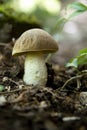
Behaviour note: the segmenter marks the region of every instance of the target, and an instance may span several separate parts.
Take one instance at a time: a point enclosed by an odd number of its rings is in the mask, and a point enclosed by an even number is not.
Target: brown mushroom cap
[[[29,52],[27,53],[32,52],[38,52],[49,53],[56,52],[58,50],[58,46],[56,41],[52,38],[52,36],[43,30],[41,29],[31,29],[27,31],[22,34],[16,42],[13,48],[12,56],[13,54],[13,56],[18,55],[19,55]]]

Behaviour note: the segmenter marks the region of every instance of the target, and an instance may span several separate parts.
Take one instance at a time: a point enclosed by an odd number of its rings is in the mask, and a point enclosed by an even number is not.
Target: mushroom
[[[37,86],[35,85],[45,86],[47,81],[47,68],[45,62],[44,54],[52,53],[57,51],[58,50],[58,46],[56,41],[52,38],[52,36],[45,31],[41,29],[37,29],[38,28],[34,29],[30,29],[30,30],[24,32],[19,38],[16,42],[13,48],[13,50],[12,55],[15,56],[19,55],[26,54],[24,69],[24,74],[23,79],[26,85],[32,85]]]

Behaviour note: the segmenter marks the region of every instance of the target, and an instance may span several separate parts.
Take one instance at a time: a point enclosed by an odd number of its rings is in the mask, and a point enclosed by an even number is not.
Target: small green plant
[[[68,19],[69,18],[73,18],[73,17],[78,15],[86,11],[87,11],[87,6],[79,2],[75,2],[69,5],[68,6],[67,8],[69,9],[70,8],[74,9],[73,13],[69,15]]]
[[[87,6],[79,2],[75,2],[73,3],[68,5],[66,9],[66,15],[58,20],[57,26],[56,26],[59,31],[60,32],[61,32],[65,23],[70,20],[74,17],[86,11],[87,11]],[[67,64],[66,66],[68,67],[72,66],[77,68],[79,65],[87,64],[87,48],[84,49],[79,51],[79,54],[68,63]],[[69,10],[71,10],[72,8],[72,13],[68,14]]]
[[[77,56],[71,60],[69,61],[71,62],[67,63],[66,67],[67,66],[68,67],[72,66],[77,68],[79,65],[87,64],[87,48],[80,50]],[[72,8],[76,10],[71,14],[69,15],[68,19],[72,18],[86,11],[87,11],[87,6],[79,2],[75,2],[75,3],[69,5],[68,8]]]
[[[79,65],[87,64],[87,48],[80,50],[78,55],[74,58],[68,63],[67,64],[66,66],[68,67],[72,66],[77,68]]]
[[[70,4],[66,7],[64,16],[63,17],[59,16],[60,17],[57,21],[55,25],[54,30],[58,30],[58,32],[61,32],[63,30],[64,24],[70,20],[74,17],[86,11],[87,11],[87,6],[82,3],[78,2],[73,2],[75,3]],[[70,14],[70,12],[71,12],[71,13]]]

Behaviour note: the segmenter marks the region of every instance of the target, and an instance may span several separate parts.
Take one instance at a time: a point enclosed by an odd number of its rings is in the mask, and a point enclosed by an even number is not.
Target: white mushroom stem
[[[45,86],[47,81],[47,68],[45,64],[45,60],[43,54],[41,53],[35,52],[31,52],[33,53],[28,53],[25,60],[25,70],[23,79],[26,84],[29,85],[35,85],[33,86],[38,85]]]

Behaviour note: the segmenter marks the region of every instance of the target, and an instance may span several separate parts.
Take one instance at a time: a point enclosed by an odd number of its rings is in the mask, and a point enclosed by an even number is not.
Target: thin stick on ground
[[[87,75],[87,72],[86,74],[78,75],[71,78],[67,80],[63,86],[62,87],[63,90],[67,84],[73,80],[76,79],[82,78],[82,76]]]

